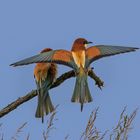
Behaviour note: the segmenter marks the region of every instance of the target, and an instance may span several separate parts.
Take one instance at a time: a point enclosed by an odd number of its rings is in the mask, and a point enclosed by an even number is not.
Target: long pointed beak
[[[87,44],[90,44],[94,42],[88,41]]]
[[[85,47],[88,47],[88,44],[94,43],[90,41],[87,41],[85,45]]]

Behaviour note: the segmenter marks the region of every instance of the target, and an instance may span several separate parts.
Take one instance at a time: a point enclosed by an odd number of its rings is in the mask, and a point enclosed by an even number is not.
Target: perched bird
[[[93,42],[87,41],[87,40],[83,38],[78,38],[73,43],[71,51],[64,50],[60,49],[61,50],[55,50],[48,52],[42,53],[38,55],[32,56],[34,57],[27,58],[18,62],[11,64],[13,66],[18,66],[25,65],[38,62],[47,62],[51,63],[51,62],[59,64],[62,64],[70,67],[75,70],[76,76],[76,81],[74,90],[73,95],[71,101],[73,102],[77,102],[81,104],[81,110],[82,112],[84,102],[85,103],[90,102],[92,101],[92,97],[89,89],[87,79],[88,73],[90,66],[91,63],[101,58],[109,56],[118,54],[123,53],[134,51],[139,48],[126,47],[120,46],[104,45],[100,45],[92,46],[87,48],[87,45]]]
[[[53,110],[54,112],[54,107],[51,100],[48,90],[49,90],[51,85],[52,85],[56,78],[57,71],[57,67],[56,64],[52,63],[37,63],[34,69],[34,75],[37,87],[38,97],[38,103],[36,112],[35,116],[38,118],[42,118],[42,123],[44,120],[44,114],[46,114],[47,116],[47,114],[52,112]],[[41,53],[52,51],[52,49],[48,48],[47,48],[43,50],[42,49]]]

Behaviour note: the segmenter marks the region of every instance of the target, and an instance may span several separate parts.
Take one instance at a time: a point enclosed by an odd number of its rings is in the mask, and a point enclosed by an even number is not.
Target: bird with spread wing
[[[64,65],[73,68],[76,74],[76,81],[75,85],[74,90],[71,101],[73,102],[77,102],[81,104],[81,110],[82,112],[84,102],[85,103],[87,103],[92,101],[92,96],[91,96],[87,81],[88,73],[90,66],[91,63],[101,58],[113,55],[130,52],[134,51],[139,48],[127,47],[120,46],[104,45],[99,45],[88,47],[86,46],[91,43],[93,43],[83,38],[78,38],[73,43],[71,51],[63,50],[62,49],[58,50],[54,50],[47,52],[42,53],[25,59],[12,64],[10,65],[14,66],[18,66],[25,65],[33,63],[42,63],[47,62],[51,63],[51,62]]]

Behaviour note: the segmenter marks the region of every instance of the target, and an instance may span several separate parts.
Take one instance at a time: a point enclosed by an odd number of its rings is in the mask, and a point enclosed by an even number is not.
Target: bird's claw
[[[102,87],[104,87],[104,82],[99,79],[98,78],[98,82],[97,80],[95,84],[96,85],[102,90]]]

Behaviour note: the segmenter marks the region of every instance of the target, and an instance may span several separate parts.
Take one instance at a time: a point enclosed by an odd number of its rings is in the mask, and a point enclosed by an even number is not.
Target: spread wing
[[[75,68],[76,65],[73,59],[72,55],[70,51],[62,50],[55,50],[47,52],[46,52],[30,57],[14,63],[10,65],[12,66],[16,66],[27,65],[33,63],[39,63],[48,62],[52,63],[51,62],[59,64],[62,64],[68,66],[72,68]]]
[[[86,63],[87,68],[92,62],[101,58],[109,56],[118,54],[123,53],[131,52],[136,50],[137,49],[139,48],[127,47],[120,46],[104,45],[96,45],[98,46],[93,46],[88,48],[86,51],[86,60],[87,58]]]

